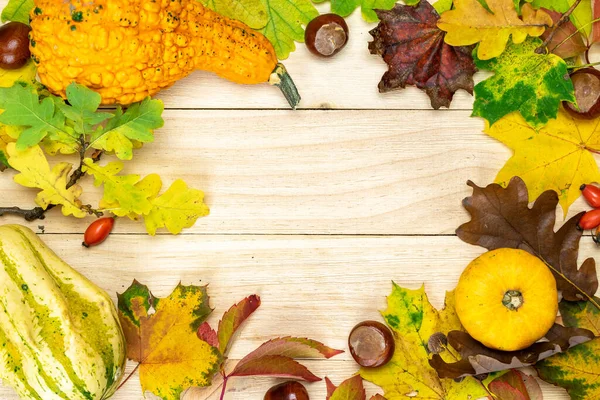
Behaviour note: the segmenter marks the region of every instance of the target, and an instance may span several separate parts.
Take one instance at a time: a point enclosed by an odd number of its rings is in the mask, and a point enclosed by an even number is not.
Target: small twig
[[[571,6],[561,17],[554,25],[548,36],[542,44],[542,45],[534,51],[538,54],[546,54],[548,44],[550,43],[557,32],[559,27],[568,20],[570,16],[577,7],[581,2],[583,0],[576,0]]]
[[[121,383],[116,389],[117,391],[122,388],[121,387],[125,385],[128,380],[133,376],[138,369],[140,367],[141,363],[138,363],[134,369],[131,372]]]
[[[45,212],[54,207],[54,205],[49,205],[45,210],[41,207],[37,207],[30,209],[24,209],[17,207],[0,207],[0,216],[3,216],[7,214],[17,215],[22,216],[25,220],[30,222],[39,219],[41,220],[45,218]]]

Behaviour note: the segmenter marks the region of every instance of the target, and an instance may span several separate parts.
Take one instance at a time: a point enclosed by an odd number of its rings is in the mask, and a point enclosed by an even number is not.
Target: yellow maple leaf
[[[127,343],[127,355],[129,359],[139,362],[140,379],[143,391],[149,391],[165,400],[179,400],[181,392],[192,386],[208,386],[221,363],[222,357],[217,348],[198,338],[197,328],[213,310],[209,307],[206,287],[178,285],[167,298],[155,298],[146,286],[136,281],[122,294],[118,294],[118,306],[119,316]]]
[[[487,4],[491,12],[487,11],[477,0],[454,0],[454,9],[442,13],[437,25],[442,30],[447,32],[444,39],[447,44],[454,46],[460,46],[471,45],[479,42],[477,53],[478,59],[485,60],[499,56],[504,50],[511,35],[514,43],[522,43],[528,35],[536,37],[542,35],[547,27],[552,26],[553,22],[551,17],[543,11],[534,9],[530,4],[524,4],[522,8],[522,20],[519,16],[515,8],[513,0],[487,0]]]
[[[86,217],[86,212],[81,209],[81,203],[78,199],[82,192],[80,185],[74,185],[67,190],[66,186],[69,178],[69,174],[72,169],[72,164],[64,162],[59,163],[51,169],[45,156],[41,148],[37,145],[22,151],[17,151],[15,143],[8,143],[6,147],[9,162],[11,167],[20,172],[14,177],[14,181],[22,186],[41,189],[37,195],[35,201],[39,206],[45,209],[51,204],[62,205],[62,212],[65,216],[72,215],[79,218]]]
[[[209,209],[203,201],[204,195],[202,191],[189,188],[183,180],[177,179],[164,194],[152,200],[152,208],[149,214],[144,217],[146,228],[150,235],[155,235],[157,228],[165,227],[173,234],[178,234],[185,228],[192,227],[198,218],[209,214]]]
[[[518,112],[512,113],[496,122],[492,127],[486,127],[485,132],[508,146],[514,153],[497,175],[495,181],[505,187],[513,176],[520,176],[527,185],[530,199],[535,199],[546,190],[553,190],[558,193],[560,204],[566,216],[569,207],[580,195],[580,185],[600,181],[600,173],[596,162],[592,153],[600,153],[600,119],[590,120],[575,120],[564,110],[560,109],[556,119],[550,120],[544,127],[537,131],[530,126]]]

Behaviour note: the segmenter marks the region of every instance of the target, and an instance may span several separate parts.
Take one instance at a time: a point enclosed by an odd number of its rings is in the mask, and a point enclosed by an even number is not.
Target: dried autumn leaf
[[[79,200],[82,190],[79,185],[74,185],[67,189],[66,186],[69,179],[69,175],[72,169],[72,164],[64,162],[59,163],[51,169],[43,152],[39,146],[34,146],[21,151],[17,150],[15,143],[7,143],[6,149],[10,166],[21,173],[14,177],[14,181],[19,184],[26,187],[42,189],[37,195],[35,201],[39,206],[45,209],[52,204],[62,206],[62,212],[64,216],[72,215],[81,219],[87,215],[85,211],[81,209],[81,203]]]
[[[479,187],[469,180],[467,184],[473,188],[473,196],[463,199],[463,205],[471,216],[471,221],[460,226],[456,231],[458,237],[467,243],[481,246],[489,250],[504,248],[522,249],[536,256],[550,266],[564,298],[572,301],[593,296],[599,287],[594,258],[587,258],[579,269],[577,264],[579,243],[582,233],[576,226],[582,213],[570,218],[556,233],[554,230],[558,200],[556,192],[550,190],[543,193],[537,198],[533,206],[529,209],[529,198],[526,185],[520,178],[514,177],[505,189],[497,184],[491,184],[484,188]]]
[[[453,46],[463,46],[478,43],[477,53],[478,59],[485,60],[497,57],[503,52],[511,36],[513,43],[518,44],[523,42],[529,36],[537,37],[543,34],[547,26],[552,26],[552,17],[540,10],[534,10],[530,4],[524,4],[522,8],[522,18],[519,17],[512,0],[487,0],[486,2],[490,11],[486,10],[478,0],[454,0],[454,9],[444,12],[437,24],[440,29],[447,32],[445,39],[446,43]]]
[[[330,348],[317,341],[304,338],[286,337],[271,340],[266,342],[242,359],[236,366],[229,376],[274,376],[300,379],[312,382],[321,380],[313,374],[304,366],[293,360],[295,358],[330,358],[343,352],[343,351]]]
[[[369,33],[375,38],[369,45],[370,53],[381,55],[389,67],[379,84],[379,91],[384,92],[413,85],[426,92],[430,98],[432,107],[436,109],[449,106],[455,92],[461,88],[472,94],[473,88],[473,75],[476,71],[471,54],[472,47],[452,47],[443,42],[445,33],[436,26],[439,16],[433,7],[427,1],[422,1],[415,7],[397,4],[391,11],[376,10],[381,23]]]
[[[227,311],[224,314],[218,325],[218,347],[222,354],[226,355],[232,338],[236,331],[241,325],[253,312],[257,310],[261,303],[260,297],[256,295],[251,295],[233,306]]]
[[[508,114],[516,111],[520,113],[528,124],[536,128],[542,127],[551,119],[556,118],[558,110],[562,101],[575,102],[574,88],[568,73],[567,66],[564,60],[555,54],[537,54],[535,50],[543,44],[540,39],[535,38],[527,40],[519,45],[509,44],[506,49],[499,57],[488,60],[481,60],[475,57],[475,64],[479,69],[493,71],[494,75],[475,85],[475,99],[472,115],[485,118],[492,126],[499,120]]]
[[[144,220],[147,231],[150,235],[155,235],[157,229],[165,226],[171,234],[179,234],[184,228],[188,228],[194,225],[198,218],[209,214],[209,210],[204,201],[204,193],[198,189],[189,188],[183,180],[177,178],[172,184],[166,192],[150,201],[152,206],[148,213],[144,216]]]
[[[366,393],[363,384],[363,380],[359,374],[342,382],[338,388],[326,376],[327,393],[326,400],[366,400]]]
[[[547,46],[550,52],[564,59],[574,57],[584,53],[587,49],[582,36],[571,21],[566,21],[556,28],[556,32],[551,39]],[[552,10],[544,9],[542,10],[552,17],[555,25],[560,19],[563,13]],[[550,34],[550,31],[546,31],[540,38],[545,41]]]
[[[441,358],[439,354],[434,354],[430,362],[431,366],[436,369],[440,377],[453,379],[482,374],[501,371],[513,368],[519,368],[533,365],[537,362],[551,356],[568,350],[575,346],[580,345],[593,339],[594,335],[591,331],[585,329],[565,327],[555,324],[545,336],[545,340],[537,342],[523,350],[510,352],[491,349],[486,347],[471,337],[468,333],[461,331],[452,331],[448,333],[448,343],[460,354],[461,360],[449,362]]]
[[[491,393],[495,395],[500,399],[505,400],[542,400],[542,394],[541,389],[535,378],[531,377],[516,369],[512,369],[495,379],[487,385]]]
[[[469,376],[460,382],[446,379],[440,379],[437,373],[429,364],[429,353],[427,347],[427,339],[437,332],[445,333],[462,328],[454,308],[454,296],[452,292],[446,294],[446,307],[439,312],[429,302],[423,287],[418,290],[404,289],[394,283],[392,292],[388,299],[388,309],[381,313],[393,332],[396,344],[393,358],[389,363],[376,369],[362,368],[359,374],[365,379],[383,388],[385,397],[389,400],[405,400],[410,393],[413,399],[475,399],[486,397],[487,392],[475,378]],[[451,359],[456,355],[449,352],[442,352],[442,356]]]
[[[600,309],[589,301],[572,303],[561,300],[559,308],[565,324],[569,326],[590,329],[597,337],[593,340],[578,346],[567,352],[553,356],[536,365],[540,378],[548,382],[566,389],[573,400],[592,400],[600,398],[600,337]],[[595,297],[595,303],[600,305],[600,298]]]
[[[119,318],[126,338],[128,358],[139,363],[139,371],[142,388],[166,400],[179,400],[181,393],[190,386],[209,386],[222,361],[222,357],[217,348],[199,339],[196,335],[197,328],[212,311],[208,304],[208,297],[206,287],[178,285],[167,298],[155,298],[146,286],[135,281],[124,293],[118,295]]]
[[[513,176],[520,176],[527,184],[530,198],[535,198],[548,189],[558,192],[561,206],[566,216],[569,207],[581,194],[579,187],[583,184],[600,181],[600,172],[592,153],[600,152],[600,127],[597,120],[577,120],[561,108],[556,119],[548,121],[547,125],[537,130],[528,125],[520,114],[513,113],[503,118],[485,130],[488,135],[500,141],[512,149],[514,153],[497,175],[495,182],[505,186]]]
[[[198,338],[206,342],[212,346],[218,348],[219,344],[217,333],[207,322],[203,322],[198,328],[197,333]]]
[[[488,387],[491,393],[496,396],[496,398],[504,400],[529,400],[528,396],[514,387],[507,383],[498,381],[499,382],[493,381]]]

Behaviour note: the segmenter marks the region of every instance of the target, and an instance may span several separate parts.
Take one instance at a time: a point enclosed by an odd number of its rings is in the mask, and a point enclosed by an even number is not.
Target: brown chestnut
[[[574,87],[576,102],[578,109],[575,104],[568,102],[563,102],[564,108],[572,115],[578,118],[585,119],[593,119],[600,115],[600,71],[594,68],[582,68],[571,73],[570,77]]]
[[[294,381],[289,381],[272,387],[265,393],[264,400],[309,400],[308,392],[304,386],[298,382]]]
[[[394,353],[395,347],[395,342],[392,333],[388,327],[381,323],[376,321],[363,321],[355,326],[350,333],[348,340],[348,345],[352,356],[357,363],[363,367],[379,367],[388,363],[391,359]]]
[[[319,56],[328,57],[332,56],[338,52],[346,45],[348,38],[348,26],[343,18],[336,14],[322,14],[310,21],[307,26],[305,32],[305,41],[306,45],[311,52]]]
[[[0,68],[5,69],[17,69],[23,66],[27,62],[30,57],[29,42],[28,35],[31,29],[29,26],[19,22],[11,22],[4,25],[0,26]]]

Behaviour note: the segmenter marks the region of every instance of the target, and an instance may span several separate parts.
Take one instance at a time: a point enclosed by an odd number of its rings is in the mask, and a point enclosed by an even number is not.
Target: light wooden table
[[[351,35],[349,46],[330,61],[313,57],[301,43],[285,64],[303,97],[299,110],[291,111],[277,89],[268,85],[240,86],[199,71],[159,95],[165,102],[165,127],[156,132],[156,141],[137,151],[133,162],[127,163],[126,172],[145,174],[158,171],[167,185],[178,177],[204,191],[212,213],[180,236],[144,234],[142,225],[119,219],[114,233],[104,245],[87,250],[80,245],[87,221],[63,217],[57,209],[50,212],[45,220],[27,224],[39,233],[44,225],[43,240],[65,260],[111,294],[124,291],[134,278],[148,285],[158,297],[167,295],[180,280],[185,284],[208,283],[214,312],[208,321],[215,325],[224,311],[247,295],[258,293],[264,302],[243,328],[232,349],[228,367],[264,341],[283,335],[307,336],[345,350],[347,335],[356,322],[378,318],[393,280],[404,287],[418,288],[423,282],[434,305],[441,307],[445,291],[453,288],[463,268],[484,249],[465,244],[454,235],[454,230],[469,218],[460,201],[471,193],[465,182],[470,179],[481,185],[489,184],[511,153],[500,143],[482,133],[483,120],[469,117],[473,99],[465,91],[458,92],[450,110],[431,111],[428,96],[414,88],[382,95],[376,89],[386,66],[380,57],[368,54],[369,25],[363,22],[358,11],[348,19]],[[336,384],[356,373],[357,366],[347,352],[330,360],[304,361],[320,377],[329,376]],[[239,378],[231,380],[226,399],[259,399],[276,380]],[[0,178],[1,205],[33,206],[34,191],[18,187],[6,171]],[[115,400],[142,399],[139,381],[135,376],[114,396]],[[569,399],[565,391],[543,384],[546,400]],[[220,389],[218,377],[212,387],[193,398],[217,400]],[[308,384],[312,399],[325,399],[325,383]],[[582,256],[598,255],[591,240],[582,240]],[[0,400],[18,399],[9,388],[0,388]],[[85,199],[97,199],[98,191],[87,184]],[[580,199],[572,206],[570,216],[586,207]],[[24,223],[16,217],[0,219],[2,223]],[[369,395],[378,389],[367,384]]]

